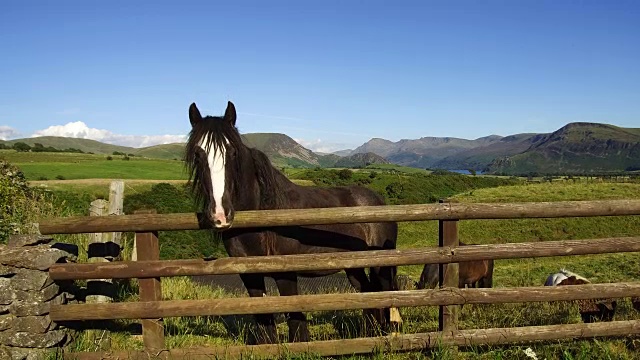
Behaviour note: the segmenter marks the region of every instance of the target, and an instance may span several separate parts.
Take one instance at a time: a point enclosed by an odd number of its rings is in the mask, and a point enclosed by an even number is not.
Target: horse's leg
[[[277,334],[275,324],[275,320],[273,314],[257,314],[253,316],[255,317],[257,327],[253,336],[249,336],[249,344],[277,343]],[[240,274],[242,280],[248,291],[250,297],[263,297],[266,292],[266,289],[263,275],[259,274]]]
[[[494,260],[490,260],[486,261],[486,272],[481,279],[477,285],[481,288],[492,288],[493,269],[494,265]]]
[[[287,320],[289,331],[289,341],[292,342],[300,341],[304,342],[309,341],[309,334],[306,316],[301,312],[292,312],[287,314]],[[298,295],[298,288],[297,277],[295,273],[287,272],[289,273],[282,273],[274,274],[274,278],[278,287],[279,292],[281,296],[287,296]]]
[[[371,286],[373,291],[394,291],[398,289],[396,274],[398,268],[394,266],[386,266],[384,267],[374,267],[370,269]],[[398,323],[402,321],[397,308],[389,309],[391,308],[383,308],[378,320],[383,329],[388,330],[387,328],[392,324],[391,313],[394,312],[394,322]]]
[[[357,292],[371,292],[372,290],[370,281],[366,273],[364,268],[357,268],[353,269],[345,269],[348,279]],[[364,325],[366,334],[369,330],[373,329],[376,323],[375,318],[375,309],[363,309]]]

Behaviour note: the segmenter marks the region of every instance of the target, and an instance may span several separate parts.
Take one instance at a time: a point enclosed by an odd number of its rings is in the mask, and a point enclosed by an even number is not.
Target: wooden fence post
[[[448,246],[456,248],[459,244],[457,223],[458,225],[458,220],[439,220],[439,247]],[[449,332],[458,330],[458,311],[459,307],[454,305],[440,306],[439,313],[439,331],[444,331]],[[459,263],[451,263],[449,264],[439,264],[439,287],[452,287],[457,288],[459,281]],[[440,200],[439,203],[444,203],[444,200]]]
[[[164,329],[162,319],[146,319],[141,321],[144,346],[147,351],[151,352],[160,350],[165,348]],[[138,261],[153,260],[159,260],[159,244],[157,232],[147,232],[145,233],[136,233],[135,239],[135,243]],[[139,287],[140,301],[158,301],[162,300],[161,282],[160,278],[150,278],[146,279],[138,279]],[[135,213],[155,213],[155,210],[142,210]]]
[[[90,263],[101,262],[110,262],[116,259],[120,256],[121,246],[121,232],[114,232],[112,233],[95,233],[91,234],[87,252],[88,260]],[[110,185],[109,200],[99,199],[92,202],[90,206],[90,216],[122,215],[124,185],[123,181],[112,181]],[[112,279],[95,279],[87,282],[87,290],[86,303],[102,303],[111,302],[116,293],[116,287]],[[89,332],[88,337],[94,341],[99,348],[110,347],[110,342],[109,335],[106,330],[93,330]]]

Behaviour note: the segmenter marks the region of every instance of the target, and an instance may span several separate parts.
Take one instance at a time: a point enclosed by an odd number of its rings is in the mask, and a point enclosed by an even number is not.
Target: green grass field
[[[28,180],[80,179],[143,179],[166,180],[183,180],[187,178],[183,163],[175,160],[150,159],[138,157],[131,157],[127,160],[123,160],[123,156],[111,156],[113,160],[107,160],[107,155],[59,153],[23,153],[10,150],[0,150],[0,159],[4,159],[17,166],[22,170]]]
[[[459,225],[460,240],[472,244],[599,238],[622,236],[637,236],[640,228],[640,216],[619,217],[504,220],[462,220]],[[640,259],[640,253],[614,254],[503,260],[495,261],[494,287],[539,286],[543,284],[547,276],[563,267],[590,278],[595,283],[639,280],[638,266]],[[540,359],[638,359],[638,339],[600,339],[596,340],[540,344],[462,348],[456,354],[444,348],[423,352],[372,355],[374,359],[527,359],[524,350],[530,347]],[[516,202],[611,199],[640,199],[640,184],[582,183],[560,182],[480,189],[457,195],[461,202]],[[569,303],[532,303],[528,304],[479,305],[464,306],[460,314],[460,328],[464,329],[577,323],[581,321],[576,305]],[[167,345],[172,348],[240,344],[239,338],[248,331],[249,318],[245,316],[227,317],[192,317],[164,319],[167,329]],[[360,316],[359,311],[334,311],[308,313],[313,339],[320,340],[356,337]],[[163,295],[165,299],[194,299],[245,296],[226,294],[217,289],[196,285],[186,278],[163,279]],[[398,243],[399,248],[431,247],[437,244],[437,222],[401,222]],[[438,321],[437,307],[401,308],[404,320],[402,332],[409,333],[436,331]],[[111,349],[141,349],[143,345],[140,338],[123,333],[112,334]],[[619,303],[615,320],[640,319],[640,314],[632,309],[627,298]],[[404,266],[398,272],[417,280],[421,266]],[[96,346],[81,336],[73,350],[86,351]],[[283,340],[286,333],[286,323],[280,318],[278,328]],[[125,301],[137,301],[135,288],[131,293],[123,295]],[[354,356],[347,359],[364,359],[372,356]],[[317,358],[310,354],[299,358],[306,359]]]

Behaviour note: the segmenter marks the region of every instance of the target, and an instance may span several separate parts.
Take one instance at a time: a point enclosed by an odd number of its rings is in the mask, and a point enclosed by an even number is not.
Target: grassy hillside
[[[138,149],[133,153],[137,156],[151,158],[173,160],[176,159],[180,160],[183,158],[185,145],[182,143],[173,143],[171,144],[165,144],[148,147]]]

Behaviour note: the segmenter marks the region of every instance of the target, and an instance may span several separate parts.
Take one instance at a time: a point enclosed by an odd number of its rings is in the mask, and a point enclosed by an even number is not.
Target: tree
[[[45,150],[44,146],[40,143],[34,143],[34,145],[32,149],[31,147],[31,151],[36,152],[44,152]]]
[[[18,142],[13,145],[13,149],[19,152],[27,152],[31,150],[31,147],[27,144],[23,142]]]

